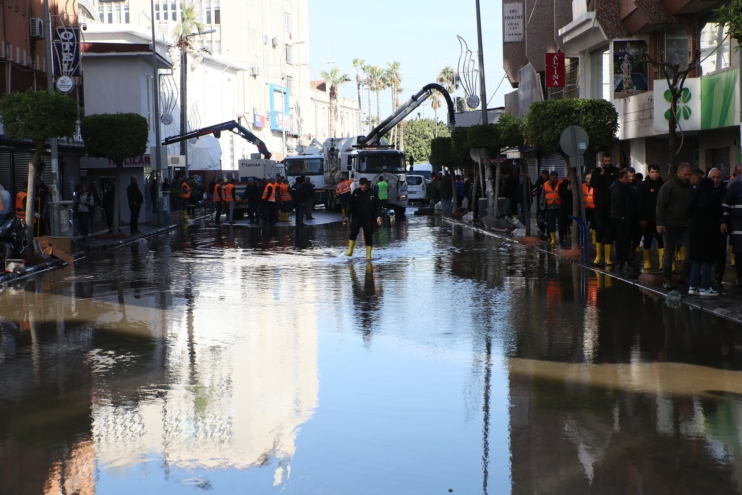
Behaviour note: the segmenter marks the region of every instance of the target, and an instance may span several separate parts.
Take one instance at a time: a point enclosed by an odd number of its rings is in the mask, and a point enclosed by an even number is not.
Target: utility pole
[[[161,152],[161,136],[160,119],[159,96],[159,73],[156,49],[156,42],[154,8],[154,0],[151,0],[151,17],[152,49],[154,104],[155,145],[155,163],[158,177],[157,208],[159,222],[160,226],[166,224],[165,211],[163,197],[162,185],[164,181],[164,176]]]
[[[51,159],[52,189],[52,205],[51,218],[52,236],[61,236],[60,213],[59,209],[60,203],[60,196],[58,148],[56,138],[50,139]],[[45,43],[47,79],[48,91],[54,93],[53,53],[52,44],[52,27],[49,0],[44,0],[44,10],[46,29]],[[28,187],[35,187],[35,184],[29,184]]]
[[[478,53],[479,75],[481,91],[482,119],[482,125],[488,125],[487,104],[484,64],[480,8],[480,0],[475,0],[476,4],[477,35],[478,37]],[[485,164],[485,171],[488,215],[496,216],[496,210],[495,199],[492,189],[492,175],[491,166],[488,160]],[[496,166],[496,189],[499,184],[499,174],[500,170],[499,163],[499,156],[496,157],[498,162]]]

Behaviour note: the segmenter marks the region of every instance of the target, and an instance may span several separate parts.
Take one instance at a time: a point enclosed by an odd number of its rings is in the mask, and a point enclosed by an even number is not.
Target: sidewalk
[[[590,263],[586,264],[580,261],[562,256],[547,241],[542,241],[534,245],[525,246],[511,235],[504,232],[490,231],[480,227],[465,223],[459,220],[447,217],[442,217],[443,220],[454,225],[470,229],[483,234],[523,246],[524,249],[534,249],[559,258],[561,260],[577,264],[598,274],[606,275],[637,287],[643,292],[656,296],[667,297],[669,292],[661,286],[662,279],[655,248],[652,252],[652,272],[648,274],[643,274],[637,279],[632,279],[613,272],[613,267],[594,266]],[[728,263],[725,272],[723,292],[718,297],[706,298],[681,294],[681,302],[691,307],[714,314],[737,323],[742,323],[742,289],[735,288],[735,270]],[[591,261],[596,253],[591,248]]]

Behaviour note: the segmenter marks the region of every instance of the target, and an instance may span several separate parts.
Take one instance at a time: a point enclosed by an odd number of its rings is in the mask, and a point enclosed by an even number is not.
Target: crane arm
[[[449,94],[444,87],[435,83],[427,85],[414,95],[406,102],[401,105],[395,112],[377,126],[366,136],[358,138],[358,145],[370,146],[377,145],[383,136],[385,135],[415,109],[423,103],[432,95],[433,91],[437,91],[441,93],[446,101],[448,110],[448,126],[451,131],[455,128],[455,114],[453,102]]]
[[[166,146],[186,140],[212,134],[219,139],[222,131],[230,131],[238,135],[249,142],[257,146],[258,150],[265,159],[269,159],[272,155],[268,150],[264,142],[251,132],[236,121],[230,121],[214,125],[183,134],[167,137],[162,144]]]

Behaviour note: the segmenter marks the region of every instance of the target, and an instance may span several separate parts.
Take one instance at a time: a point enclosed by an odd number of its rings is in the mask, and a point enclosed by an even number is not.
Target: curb
[[[511,236],[504,234],[487,230],[477,227],[446,217],[442,217],[443,220],[451,224],[471,229],[477,232],[522,246],[525,249],[533,249],[554,256],[560,260],[579,265],[596,273],[602,274],[634,286],[645,292],[650,292],[658,296],[666,298],[668,294],[666,290],[653,286],[640,283],[636,280],[626,278],[617,274],[589,264],[585,264],[580,261],[560,256],[554,252],[537,245],[529,246],[521,243]],[[734,313],[726,308],[721,308],[709,307],[700,302],[702,299],[692,296],[683,295],[681,298],[682,303],[692,308],[707,312],[731,321],[742,324],[742,311],[738,314]]]
[[[86,246],[88,250],[105,249],[113,249],[137,242],[142,239],[156,236],[176,229],[183,224],[179,222],[167,226],[161,227],[146,233],[139,234],[118,240],[102,241],[100,245],[96,245],[94,241]],[[189,219],[190,223],[210,217],[206,214]]]

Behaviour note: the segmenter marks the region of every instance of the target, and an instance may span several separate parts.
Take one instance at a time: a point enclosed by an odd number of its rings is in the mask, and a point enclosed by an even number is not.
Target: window
[[[98,7],[99,15],[100,22],[105,22],[104,6],[103,5],[99,5]]]
[[[106,7],[107,15],[107,23],[111,24],[112,22],[113,24],[113,14],[112,7],[113,6],[109,5]]]
[[[159,21],[160,19],[160,4],[158,3],[156,3],[154,7],[155,7],[155,19]]]
[[[679,65],[681,70],[687,68],[689,55],[688,34],[683,26],[672,29],[668,29],[665,33],[665,61],[675,65]]]
[[[287,44],[285,49],[286,53],[286,63],[288,64],[292,64],[292,46],[288,44]]]
[[[610,54],[610,50],[608,49],[603,52],[602,57],[602,99],[610,101],[613,92],[612,83],[612,67]]]
[[[289,76],[287,76],[286,79],[286,86],[289,92],[289,93],[293,93],[293,77]]]
[[[183,18],[183,5],[184,4],[180,3],[178,4],[178,8],[180,12],[180,19],[182,22]]]
[[[205,14],[206,24],[212,24],[212,19],[211,2],[209,1],[210,2],[205,2]]]
[[[218,0],[214,2],[214,24],[220,24],[220,4]]]
[[[120,24],[122,20],[121,11],[122,7],[120,3],[116,3],[118,4],[115,4],[115,23]]]
[[[130,22],[130,17],[129,6],[130,5],[126,4],[124,6],[124,22],[127,24],[131,23]]]
[[[172,21],[177,21],[177,14],[176,3],[172,2],[171,2],[170,6],[171,18]]]
[[[284,13],[284,25],[285,31],[291,31],[291,14],[287,13]]]
[[[701,52],[701,75],[703,75],[730,67],[731,40],[728,36],[728,30],[726,25],[723,29],[718,23],[712,22],[707,22],[701,30],[699,44]]]

